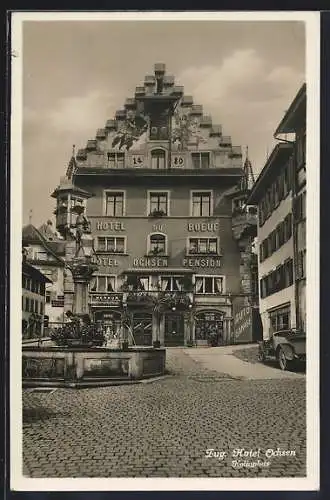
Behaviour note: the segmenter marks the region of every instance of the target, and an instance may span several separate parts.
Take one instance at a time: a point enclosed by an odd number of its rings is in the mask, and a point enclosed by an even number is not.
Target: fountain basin
[[[74,388],[111,385],[123,383],[133,383],[146,378],[158,377],[164,375],[166,352],[164,348],[131,347],[126,350],[103,347],[77,347],[47,346],[43,347],[31,346],[22,346],[22,371],[23,387],[69,387]]]

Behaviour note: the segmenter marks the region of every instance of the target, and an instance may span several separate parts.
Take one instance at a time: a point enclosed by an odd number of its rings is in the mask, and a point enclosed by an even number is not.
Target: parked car
[[[292,329],[286,329],[273,333],[269,339],[265,339],[259,343],[258,355],[258,359],[263,362],[274,358],[278,363],[281,370],[287,370],[293,368],[297,362],[305,362],[306,358],[306,333],[300,330]]]

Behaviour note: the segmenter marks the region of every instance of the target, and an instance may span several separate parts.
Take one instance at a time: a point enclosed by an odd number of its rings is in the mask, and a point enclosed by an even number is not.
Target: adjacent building
[[[164,64],[155,64],[154,73],[145,77],[143,85],[136,87],[134,97],[126,99],[125,105],[96,132],[95,138],[88,140],[85,148],[72,157],[66,174],[52,195],[56,200],[56,227],[66,241],[66,262],[73,258],[75,244],[74,239],[77,218],[85,214],[94,240],[95,260],[100,266],[90,285],[90,307],[92,315],[114,334],[119,332],[123,316],[130,317],[135,344],[183,345],[188,343],[205,344],[210,336],[216,337],[219,344],[233,342],[235,338],[232,328],[234,304],[252,307],[250,273],[253,266],[249,257],[251,250],[239,244],[245,238],[250,244],[256,233],[256,215],[244,206],[238,215],[236,201],[248,192],[240,189],[244,175],[241,147],[233,145],[231,137],[224,135],[220,124],[214,124],[210,116],[204,114],[202,105],[195,104],[191,96],[185,95],[183,87],[175,85],[174,76],[166,74]],[[68,274],[65,283],[65,310],[72,309],[73,297],[73,283]],[[238,222],[234,231],[233,218]]]
[[[305,223],[305,137],[306,89],[304,84],[298,93],[278,128],[275,134],[280,141],[272,151],[249,196],[248,203],[258,205],[258,239],[259,305],[264,338],[268,338],[272,332],[287,328],[304,328],[305,322],[305,258],[306,252]],[[278,137],[280,133],[286,134],[283,138]],[[294,139],[288,136],[294,132]]]
[[[295,138],[294,145],[294,157],[292,177],[293,201],[293,231],[295,274],[295,292],[296,314],[296,323],[298,328],[306,329],[306,85],[304,84],[301,88],[284,116],[275,133],[276,138],[284,137],[288,134],[294,134]]]
[[[44,337],[44,326],[45,304],[45,285],[51,283],[51,280],[45,276],[37,269],[31,265],[26,260],[26,253],[23,251],[22,274],[22,333],[23,339],[37,338]]]
[[[63,322],[64,314],[64,281],[65,263],[64,259],[65,255],[65,241],[59,239],[53,230],[51,221],[49,221],[38,229],[31,224],[23,227],[22,234],[22,242],[23,246],[26,250],[26,262],[37,269],[49,279],[46,283],[45,298],[45,309],[44,313],[45,317],[45,327],[61,322]]]

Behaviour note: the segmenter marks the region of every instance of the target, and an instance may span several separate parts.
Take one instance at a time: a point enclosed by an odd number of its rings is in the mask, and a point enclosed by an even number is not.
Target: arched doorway
[[[135,343],[138,346],[144,346],[144,345],[148,346],[152,345],[152,313],[146,312],[134,312],[133,315],[132,327],[132,331]]]
[[[210,343],[213,345],[222,345],[224,342],[224,332],[223,323],[224,313],[220,311],[201,311],[195,315],[195,337],[196,343],[205,344]]]

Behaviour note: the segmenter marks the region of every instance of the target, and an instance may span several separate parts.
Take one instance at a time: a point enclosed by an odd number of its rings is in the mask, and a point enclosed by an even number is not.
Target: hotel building
[[[204,114],[202,106],[193,102],[193,98],[184,94],[183,87],[175,85],[174,77],[166,74],[164,64],[155,64],[154,74],[145,77],[143,86],[136,87],[134,97],[127,99],[124,106],[96,134],[70,161],[66,175],[52,195],[57,200],[56,217],[57,228],[66,240],[66,261],[73,257],[75,243],[70,235],[74,233],[77,215],[85,211],[94,241],[95,259],[99,267],[90,285],[90,308],[95,320],[100,321],[115,334],[119,331],[123,314],[130,316],[135,344],[149,345],[155,342],[163,345],[206,344],[210,335],[216,336],[218,344],[235,342],[235,333],[232,328],[235,303],[240,305],[236,310],[250,304],[251,293],[250,262],[246,254],[246,248],[239,245],[242,238],[253,237],[256,226],[256,216],[241,207],[238,214],[236,201],[247,195],[241,186],[244,173],[241,148],[232,144],[231,137],[223,135],[222,126],[213,123],[211,117]],[[73,284],[68,275],[65,284],[65,310],[71,309],[73,300]],[[236,216],[240,217],[241,230],[232,224]],[[253,228],[250,233],[243,228]]]

